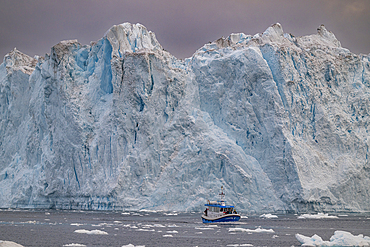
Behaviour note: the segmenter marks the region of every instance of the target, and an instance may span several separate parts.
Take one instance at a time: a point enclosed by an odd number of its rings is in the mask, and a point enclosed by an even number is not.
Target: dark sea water
[[[132,212],[61,211],[55,210],[41,211],[35,210],[0,210],[0,240],[7,241],[12,241],[25,246],[121,246],[130,245],[149,246],[301,246],[295,237],[296,232],[309,237],[316,234],[328,241],[336,229],[347,231],[355,235],[362,234],[370,237],[370,215],[359,215],[339,216],[335,219],[297,219],[297,215],[280,215],[275,219],[265,219],[258,216],[249,216],[236,223],[228,224],[206,225],[201,222],[201,213]],[[100,230],[94,232],[104,234],[89,234],[93,230]],[[255,232],[258,227],[263,232]]]

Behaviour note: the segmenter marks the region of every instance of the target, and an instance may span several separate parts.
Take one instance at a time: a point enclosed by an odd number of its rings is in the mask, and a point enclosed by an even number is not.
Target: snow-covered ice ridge
[[[6,55],[0,67],[0,134],[0,207],[80,209],[172,210],[181,211],[202,210],[206,199],[216,199],[221,185],[225,187],[228,201],[244,212],[309,212],[370,211],[369,121],[370,103],[370,55],[357,55],[342,47],[334,35],[323,26],[319,26],[317,34],[301,37],[285,34],[280,24],[275,24],[262,33],[252,36],[241,33],[219,39],[200,48],[192,57],[181,61],[164,50],[153,33],[140,24],[125,23],[112,27],[100,40],[84,46],[75,40],[63,41],[52,47],[50,55],[32,58],[15,49]]]

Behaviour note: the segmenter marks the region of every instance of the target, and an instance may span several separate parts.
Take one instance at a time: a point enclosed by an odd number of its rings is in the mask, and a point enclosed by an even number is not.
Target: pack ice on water
[[[357,55],[342,47],[334,35],[323,26],[319,27],[316,34],[300,37],[284,33],[280,24],[275,24],[262,33],[253,36],[237,33],[205,45],[185,60],[178,59],[163,49],[153,33],[140,24],[123,23],[112,27],[99,41],[84,46],[76,40],[62,41],[50,49],[51,53],[43,57],[32,58],[15,49],[5,56],[0,68],[0,188],[0,207],[80,209],[136,209],[185,211],[202,210],[205,199],[215,199],[221,184],[225,187],[228,199],[240,210],[248,212],[370,211],[369,121],[370,103],[370,55]]]

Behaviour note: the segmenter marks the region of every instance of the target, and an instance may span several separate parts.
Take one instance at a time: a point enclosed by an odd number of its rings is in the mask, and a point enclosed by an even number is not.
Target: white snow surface
[[[356,236],[351,234],[350,232],[342,231],[335,231],[333,236],[330,239],[330,241],[324,241],[320,236],[316,235],[316,234],[311,237],[308,237],[300,234],[296,234],[296,237],[298,241],[303,245],[301,246],[370,246],[370,237],[360,234]]]
[[[254,213],[282,212],[347,211],[370,211],[370,182],[369,155],[370,69],[369,56],[354,54],[342,47],[334,35],[323,26],[319,26],[317,34],[301,37],[285,34],[280,24],[274,24],[263,33],[252,36],[241,33],[235,33],[205,45],[195,52],[193,56],[184,60],[177,59],[162,48],[154,34],[140,24],[123,23],[112,27],[100,40],[84,46],[76,40],[61,41],[44,57],[31,58],[15,49],[5,56],[0,68],[0,207],[113,210],[118,209],[133,210],[196,211],[202,210],[207,199],[216,200],[220,186],[224,186],[228,202],[235,205],[238,211]]]

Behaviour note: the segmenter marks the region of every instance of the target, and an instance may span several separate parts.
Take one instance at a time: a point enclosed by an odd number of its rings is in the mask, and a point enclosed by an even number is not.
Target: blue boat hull
[[[238,221],[240,220],[240,216],[238,215],[231,215],[229,216],[225,216],[218,218],[213,219],[205,218],[202,216],[203,223],[211,223],[228,222],[233,222]]]

